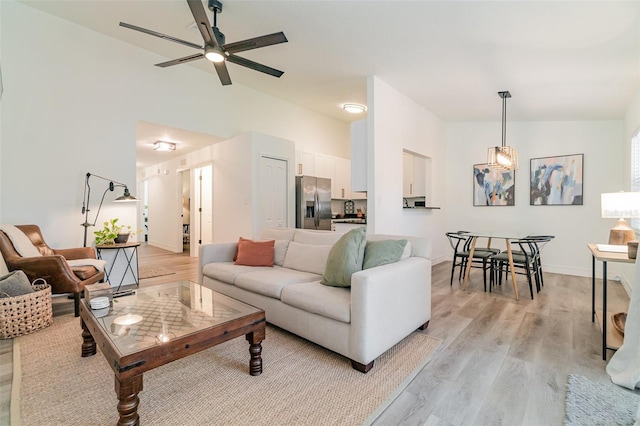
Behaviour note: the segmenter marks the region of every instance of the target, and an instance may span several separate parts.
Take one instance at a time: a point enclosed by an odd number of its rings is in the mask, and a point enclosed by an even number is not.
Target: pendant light
[[[501,146],[490,147],[488,150],[488,157],[487,161],[490,168],[496,168],[506,170],[518,170],[518,153],[514,148],[506,145],[506,99],[511,97],[510,91],[497,92],[502,99],[502,139]]]

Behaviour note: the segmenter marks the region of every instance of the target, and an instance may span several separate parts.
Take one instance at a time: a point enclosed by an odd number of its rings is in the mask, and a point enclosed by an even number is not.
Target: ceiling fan
[[[120,26],[141,32],[203,51],[203,53],[195,54],[169,61],[155,64],[159,67],[166,67],[180,64],[204,58],[212,62],[223,85],[232,85],[226,65],[226,61],[252,69],[279,78],[284,72],[238,56],[235,53],[286,42],[288,41],[283,32],[274,33],[237,42],[225,44],[225,35],[217,28],[217,13],[222,13],[222,3],[217,0],[208,0],[208,7],[213,13],[213,28],[209,23],[206,13],[201,0],[187,0],[188,5],[195,20],[196,25],[205,41],[203,46],[154,31],[126,23],[120,22]]]

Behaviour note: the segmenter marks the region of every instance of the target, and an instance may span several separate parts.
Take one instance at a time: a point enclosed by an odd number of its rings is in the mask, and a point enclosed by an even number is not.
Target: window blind
[[[640,129],[632,139],[631,144],[631,191],[640,191]],[[631,221],[631,227],[638,233],[640,230],[640,218],[632,218]]]

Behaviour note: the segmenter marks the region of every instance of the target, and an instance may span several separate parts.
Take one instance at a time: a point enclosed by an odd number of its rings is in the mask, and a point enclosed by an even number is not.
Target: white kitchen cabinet
[[[295,171],[296,175],[300,175],[315,176],[315,155],[316,154],[302,151],[296,151],[296,166]]]
[[[323,154],[315,153],[314,157],[315,159],[315,176],[319,177],[332,179],[332,184],[335,179],[335,157]]]
[[[403,151],[403,197],[422,197],[426,196],[427,159],[425,157],[405,151]]]
[[[351,199],[350,177],[351,171],[351,164],[350,160],[341,158],[336,158],[336,172],[335,181],[332,181],[332,198],[343,199]]]
[[[352,180],[351,167],[351,160],[320,153],[312,153],[301,151],[296,151],[296,175],[304,175],[313,176],[331,179],[332,199],[348,200],[349,199],[366,199],[366,192],[353,192],[351,184]]]

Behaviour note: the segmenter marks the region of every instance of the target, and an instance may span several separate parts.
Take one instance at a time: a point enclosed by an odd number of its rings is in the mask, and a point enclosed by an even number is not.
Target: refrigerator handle
[[[319,227],[320,217],[320,207],[319,196],[317,192],[316,191],[314,199],[315,205],[315,218],[314,218],[316,229]]]

